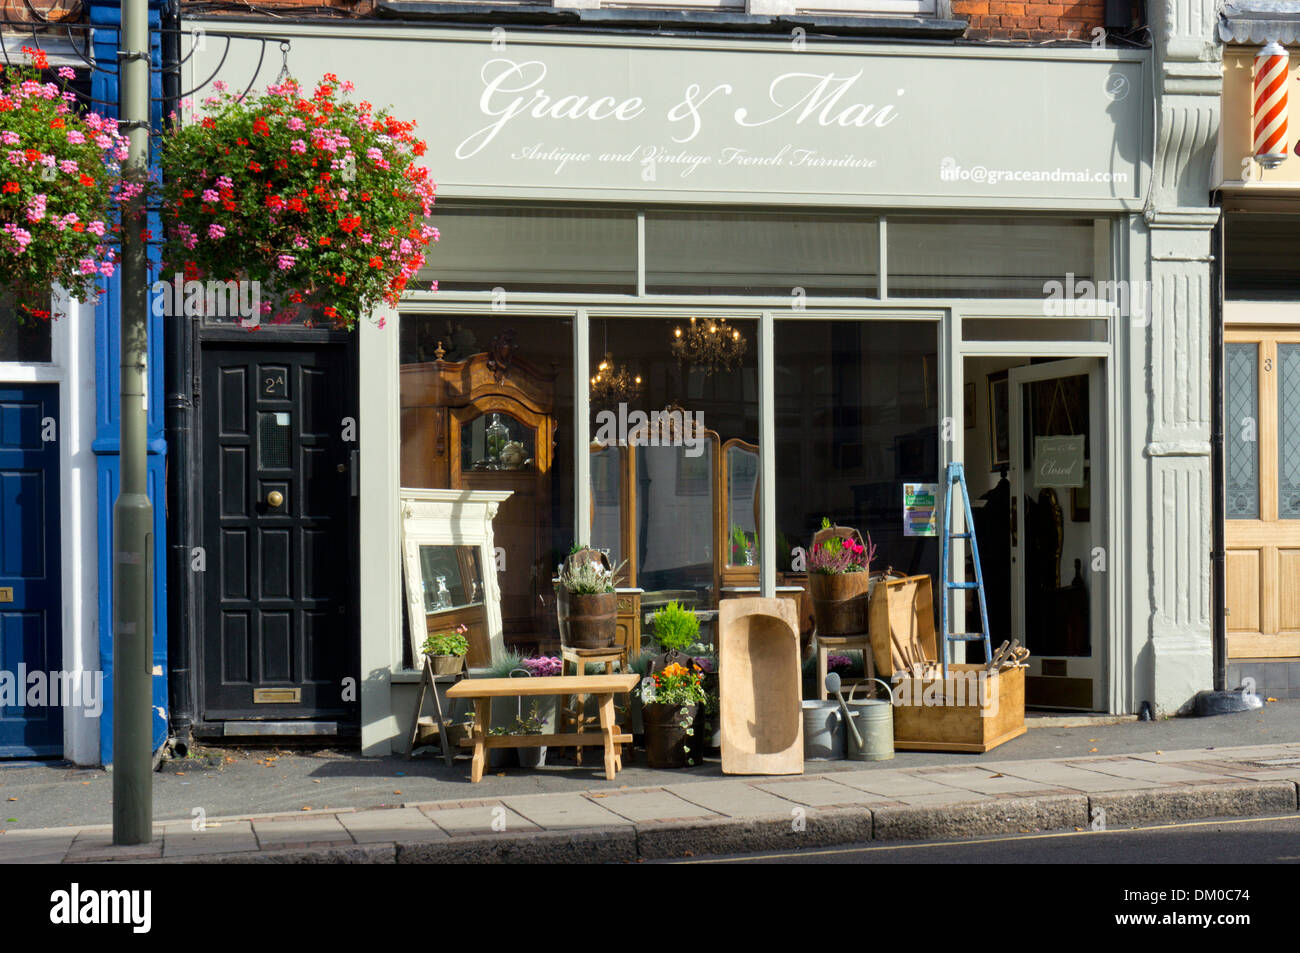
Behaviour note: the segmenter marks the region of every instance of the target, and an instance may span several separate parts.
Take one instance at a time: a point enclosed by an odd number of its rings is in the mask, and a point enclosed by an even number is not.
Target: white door
[[[1077,358],[1011,368],[1009,375],[1010,476],[1012,504],[1011,583],[1012,634],[1031,651],[1026,683],[1026,702],[1029,706],[1083,710],[1103,710],[1103,681],[1105,593],[1104,511],[1106,474],[1102,364],[1097,358]]]

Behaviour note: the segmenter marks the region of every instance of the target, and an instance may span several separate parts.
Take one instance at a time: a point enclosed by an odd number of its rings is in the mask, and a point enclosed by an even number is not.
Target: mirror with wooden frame
[[[758,523],[759,519],[759,447],[734,437],[722,444],[719,469],[719,485],[721,497],[721,515],[718,550],[721,555],[721,571],[722,586],[757,586],[759,581]]]

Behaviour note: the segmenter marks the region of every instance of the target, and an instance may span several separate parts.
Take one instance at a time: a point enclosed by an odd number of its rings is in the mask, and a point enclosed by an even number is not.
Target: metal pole
[[[120,491],[114,506],[113,625],[114,706],[113,841],[117,845],[148,844],[152,834],[152,557],[152,509],[147,493],[147,437],[146,390],[148,271],[144,233],[145,200],[143,193],[128,203],[122,212],[120,293]],[[123,178],[145,184],[149,159],[150,79],[148,0],[122,0],[119,63],[119,121],[129,138],[130,147]]]

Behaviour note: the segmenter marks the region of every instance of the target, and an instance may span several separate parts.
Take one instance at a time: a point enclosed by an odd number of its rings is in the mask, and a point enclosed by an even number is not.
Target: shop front
[[[498,630],[471,648],[471,665],[490,665],[493,646],[531,654],[558,644],[553,573],[575,544],[604,548],[621,568],[620,622],[635,645],[646,613],[672,600],[705,613],[733,595],[798,595],[807,585],[807,545],[824,518],[871,535],[876,567],[932,576],[937,603],[942,513],[915,504],[938,490],[949,461],[964,462],[984,571],[992,644],[1015,638],[1030,648],[1029,705],[1088,711],[1133,711],[1139,634],[1123,598],[1132,561],[1125,527],[1146,500],[1129,476],[1125,449],[1145,413],[1145,388],[1130,363],[1147,257],[1141,210],[1149,173],[1150,111],[1145,52],[1009,49],[527,33],[352,25],[300,26],[288,66],[306,80],[315,63],[356,63],[357,95],[417,121],[439,189],[439,245],[399,308],[358,325],[361,726],[364,753],[400,751],[419,679],[403,601],[402,512],[441,506],[452,490],[490,515],[493,550],[420,567],[426,606],[447,613],[499,594]],[[971,559],[959,539],[953,544],[953,576],[963,579]],[[256,68],[232,54],[221,67],[229,81]],[[469,502],[446,517],[470,534]],[[952,596],[952,612],[962,620],[975,601]],[[496,587],[482,580],[484,557],[494,562]]]
[[[1300,374],[1300,274],[1295,265],[1300,230],[1300,159],[1295,157],[1295,124],[1287,122],[1289,91],[1298,77],[1295,41],[1300,22],[1274,10],[1269,19],[1244,32],[1227,22],[1223,63],[1222,126],[1217,183],[1223,212],[1221,305],[1222,323],[1222,548],[1225,553],[1221,613],[1229,689],[1246,681],[1270,697],[1300,698],[1300,612],[1293,595],[1300,580],[1300,432],[1297,427]]]

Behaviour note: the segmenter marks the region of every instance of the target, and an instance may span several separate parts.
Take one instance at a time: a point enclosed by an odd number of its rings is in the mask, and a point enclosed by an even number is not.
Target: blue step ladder
[[[986,662],[992,658],[986,598],[979,553],[974,530],[974,524],[963,464],[959,462],[950,462],[947,466],[945,485],[944,530],[942,542],[940,591],[941,611],[942,677],[947,680],[950,661],[950,643],[982,641]],[[949,607],[949,592],[956,590],[977,590],[982,631],[976,633],[950,632]],[[954,582],[950,576],[950,541],[955,539],[969,540],[974,565],[975,581]],[[953,511],[952,500],[954,484],[959,484],[966,532],[953,533]]]

